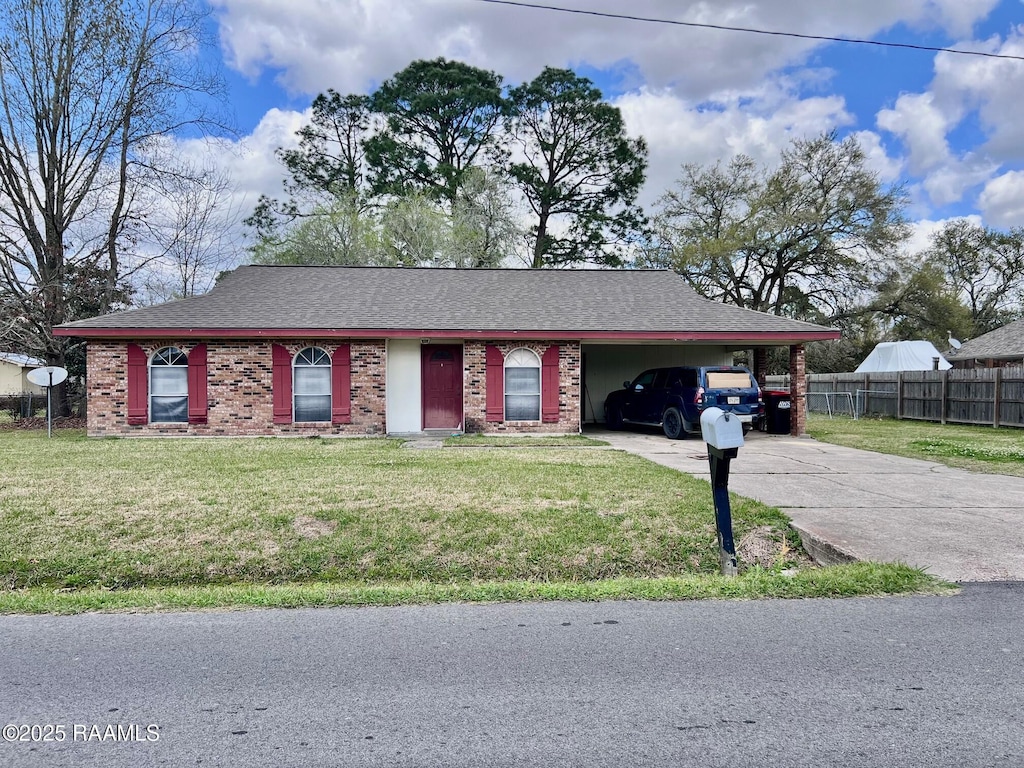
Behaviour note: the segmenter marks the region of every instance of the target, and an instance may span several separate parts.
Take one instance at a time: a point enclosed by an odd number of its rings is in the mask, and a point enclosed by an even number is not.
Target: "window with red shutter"
[[[188,353],[188,423],[193,424],[206,424],[208,416],[207,370],[207,344],[198,344]]]
[[[142,425],[148,423],[148,359],[146,353],[139,345],[130,343],[127,346],[127,424],[132,425]]]
[[[552,345],[544,354],[542,360],[542,421],[546,423],[557,423],[559,419],[559,358],[560,348],[556,345]]]
[[[273,422],[277,424],[288,424],[292,422],[292,358],[288,349],[280,345],[274,344],[272,350],[273,374],[272,378],[273,390]]]
[[[486,375],[486,422],[502,422],[504,418],[504,357],[498,347],[494,345],[487,345],[485,349]]]
[[[351,353],[350,344],[343,344],[338,346],[332,357],[332,424],[351,424]]]

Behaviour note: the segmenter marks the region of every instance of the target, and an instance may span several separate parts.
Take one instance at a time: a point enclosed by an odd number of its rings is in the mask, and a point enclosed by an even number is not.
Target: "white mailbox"
[[[722,450],[742,447],[744,443],[742,424],[738,417],[731,413],[716,407],[710,407],[703,411],[700,420],[702,435],[704,440],[710,447]]]

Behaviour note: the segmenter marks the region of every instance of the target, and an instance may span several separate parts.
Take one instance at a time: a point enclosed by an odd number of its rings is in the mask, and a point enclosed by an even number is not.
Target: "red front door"
[[[460,346],[427,345],[422,347],[423,429],[461,429],[463,410],[462,387],[463,376],[462,367],[462,351]]]

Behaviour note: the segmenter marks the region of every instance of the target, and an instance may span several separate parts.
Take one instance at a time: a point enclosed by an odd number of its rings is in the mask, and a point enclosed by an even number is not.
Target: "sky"
[[[219,49],[206,52],[224,72],[239,135],[213,142],[181,138],[181,152],[218,163],[236,184],[235,205],[247,216],[261,193],[280,197],[284,172],[273,150],[295,145],[294,133],[307,119],[310,100],[330,87],[342,93],[367,92],[414,60],[446,57],[496,71],[511,85],[534,78],[545,66],[570,68],[592,79],[622,112],[630,135],[646,137],[649,147],[649,170],[641,201],[648,208],[677,180],[683,163],[711,164],[743,152],[769,167],[792,140],[834,130],[842,137],[855,136],[884,184],[903,184],[911,200],[907,211],[914,233],[907,250],[923,250],[931,232],[951,217],[967,216],[994,229],[1024,225],[1024,61],[821,41],[607,18],[462,0],[209,0]],[[1024,56],[1024,0],[630,0],[546,0],[566,8],[811,35],[865,39]]]

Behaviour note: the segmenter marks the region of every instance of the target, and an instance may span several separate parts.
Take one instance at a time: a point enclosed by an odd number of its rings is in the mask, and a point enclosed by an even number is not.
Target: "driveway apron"
[[[790,517],[809,551],[820,561],[865,560],[908,563],[951,581],[1024,580],[1024,478],[967,472],[931,462],[887,455],[819,442],[812,439],[751,433],[731,466],[730,491],[778,507]],[[698,437],[673,442],[659,434],[603,431],[593,435],[618,448],[697,477],[710,478],[705,448]]]

